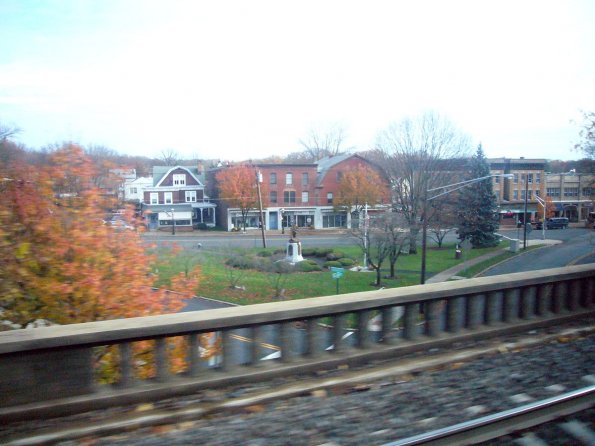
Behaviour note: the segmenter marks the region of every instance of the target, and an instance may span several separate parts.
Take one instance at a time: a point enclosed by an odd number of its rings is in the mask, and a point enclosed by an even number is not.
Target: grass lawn
[[[189,253],[183,250],[174,256],[164,250],[158,252],[159,257],[166,260],[161,263],[157,272],[159,278],[157,286],[167,286],[171,276],[199,264],[203,272],[200,284],[194,294],[244,305],[272,301],[276,291],[271,283],[280,276],[273,273],[265,273],[254,270],[231,270],[225,266],[225,260],[230,257],[248,253],[256,254],[264,249],[251,249],[231,250],[227,248],[220,251],[213,250]],[[285,280],[281,287],[285,290],[284,295],[286,299],[296,299],[336,294],[336,280],[332,278],[331,272],[325,269],[321,272],[295,273],[282,275],[281,280]],[[440,249],[432,247],[427,252],[427,273],[431,275],[453,266],[463,261],[468,260],[494,250],[505,248],[507,244],[503,243],[496,248],[474,249],[464,255],[462,259],[455,259],[454,244],[449,244]],[[396,265],[397,271],[397,279],[383,279],[382,287],[391,288],[419,284],[421,264],[421,251],[415,255],[401,255]],[[373,285],[375,278],[375,272],[354,272],[346,269],[344,277],[339,280],[339,294],[374,290],[379,289]],[[361,250],[356,247],[340,247],[336,250],[343,252],[346,256],[363,261]],[[240,289],[231,287],[230,273],[234,273],[234,279],[241,275],[237,283]],[[385,262],[382,269],[382,276],[388,274],[389,263]],[[271,247],[267,251],[275,251]]]

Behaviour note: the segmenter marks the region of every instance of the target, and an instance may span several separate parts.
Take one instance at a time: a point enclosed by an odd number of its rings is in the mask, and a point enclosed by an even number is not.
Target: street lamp
[[[542,239],[545,240],[546,216],[546,211],[547,207],[546,203],[542,198],[535,194],[535,198],[538,203],[543,207],[543,211],[542,232]]]
[[[260,183],[262,183],[263,179],[262,173],[260,171],[256,171],[256,181],[257,191],[259,203],[259,215],[261,231],[262,238],[263,248],[267,247],[265,232],[265,225],[263,209]]]
[[[172,235],[175,235],[175,223],[174,208],[171,208],[172,222]]]
[[[423,208],[422,244],[421,275],[420,283],[425,285],[426,267],[427,235],[427,206],[428,202],[437,198],[443,196],[467,186],[471,184],[495,177],[513,178],[514,174],[494,174],[460,182],[438,187],[437,188],[427,189],[425,192]],[[428,192],[433,192],[441,190],[443,191],[429,198],[428,197]]]
[[[283,231],[285,230],[284,225],[284,215],[285,209],[283,208],[280,209],[281,219],[281,224],[282,234],[286,233]]]

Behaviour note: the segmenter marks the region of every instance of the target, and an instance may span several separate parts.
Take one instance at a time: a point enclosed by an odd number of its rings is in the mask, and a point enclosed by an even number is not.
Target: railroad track
[[[581,389],[505,411],[429,432],[385,444],[384,446],[451,445],[462,445],[485,444],[489,441],[494,441],[494,445],[502,445],[504,440],[509,444],[528,446],[548,445],[547,439],[541,438],[540,434],[550,437],[552,424],[556,430],[556,444],[595,446],[595,435],[588,424],[578,419],[565,420],[570,416],[579,416],[582,412],[587,420],[591,414],[595,399],[595,384]],[[510,435],[523,432],[512,439]],[[562,434],[567,437],[561,439]]]

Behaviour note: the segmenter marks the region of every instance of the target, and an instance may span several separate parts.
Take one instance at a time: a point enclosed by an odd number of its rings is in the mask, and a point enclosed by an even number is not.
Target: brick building
[[[351,214],[345,210],[336,208],[334,204],[342,174],[359,165],[366,165],[375,169],[379,169],[359,155],[348,154],[325,158],[315,163],[291,164],[255,164],[254,169],[262,174],[262,183],[266,185],[267,196],[263,196],[263,211],[266,230],[281,230],[293,226],[304,228],[326,229],[351,227]],[[219,200],[217,208],[217,222],[228,230],[240,227],[242,218],[239,209],[231,208]],[[226,167],[218,167],[207,172],[207,181],[210,196],[217,200],[217,188],[216,173]],[[259,228],[259,210],[255,209],[247,214],[247,228]]]
[[[497,177],[492,178],[494,193],[496,194],[499,207],[500,226],[513,226],[520,222],[535,220],[539,205],[535,196],[545,198],[546,192],[545,159],[526,159],[522,157],[517,159],[499,158],[488,160],[491,174],[512,174],[514,178],[508,179]],[[525,194],[527,198],[527,215],[525,215]]]
[[[595,175],[590,173],[577,173],[573,171],[566,173],[546,174],[546,190],[547,194],[552,200],[555,206],[555,215],[561,217],[567,217],[570,222],[577,222],[589,219],[589,214],[593,212],[593,201],[595,198]]]

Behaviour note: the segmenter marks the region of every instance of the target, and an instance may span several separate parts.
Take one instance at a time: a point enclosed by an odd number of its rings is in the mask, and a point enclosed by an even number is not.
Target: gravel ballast
[[[183,445],[196,444],[217,446],[230,445],[377,445],[475,418],[593,384],[592,370],[595,358],[594,335],[571,338],[561,336],[550,342],[523,349],[507,349],[463,363],[453,363],[440,370],[430,370],[404,376],[397,376],[373,382],[315,390],[307,395],[245,407],[240,412],[215,414],[198,420],[147,428],[103,438],[87,438],[85,444],[102,445]],[[80,444],[79,440],[59,443],[66,445]]]

